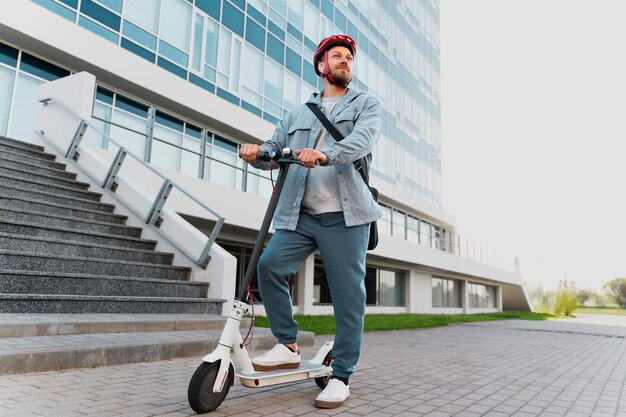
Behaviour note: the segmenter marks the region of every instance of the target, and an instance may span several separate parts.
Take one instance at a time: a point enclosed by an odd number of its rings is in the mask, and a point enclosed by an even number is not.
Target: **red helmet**
[[[326,69],[328,69],[328,51],[335,46],[343,46],[349,49],[353,56],[356,56],[356,49],[357,49],[355,41],[349,36],[344,34],[337,35],[332,35],[323,39],[318,45],[313,57],[313,64],[316,74],[321,77],[327,77],[330,82],[334,84],[337,84],[329,72],[320,73],[317,65],[319,61],[323,60]],[[346,88],[349,82],[342,86],[342,87]]]

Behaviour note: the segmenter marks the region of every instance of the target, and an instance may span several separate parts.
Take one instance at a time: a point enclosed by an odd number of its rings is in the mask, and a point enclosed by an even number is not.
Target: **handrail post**
[[[103,182],[102,187],[110,190],[115,193],[118,185],[116,181],[118,174],[121,168],[123,162],[127,154],[124,148],[119,148],[115,158]]]
[[[220,230],[223,225],[225,220],[223,217],[219,217],[219,218],[214,227],[210,235],[208,240],[205,245],[202,252],[197,261],[197,265],[203,268],[206,268],[208,264],[210,259],[209,252],[212,246],[215,241]]]
[[[151,224],[159,228],[163,220],[160,216],[161,212],[172,189],[173,185],[169,179],[166,179],[163,184],[154,202],[146,219],[146,224]]]
[[[88,125],[84,119],[81,119],[80,123],[69,146],[65,156],[70,159],[77,161],[80,155],[78,151],[78,148],[86,130]]]

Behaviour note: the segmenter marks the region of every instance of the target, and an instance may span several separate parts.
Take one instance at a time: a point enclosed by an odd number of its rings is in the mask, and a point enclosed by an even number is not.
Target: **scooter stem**
[[[256,277],[256,272],[257,266],[268,232],[285,180],[290,164],[280,164],[278,177],[271,197],[258,235],[254,247],[239,293],[235,300],[246,301],[248,288]]]

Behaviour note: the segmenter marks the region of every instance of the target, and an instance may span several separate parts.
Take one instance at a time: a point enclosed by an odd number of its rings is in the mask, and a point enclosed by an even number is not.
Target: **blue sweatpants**
[[[316,249],[320,250],[332,298],[336,327],[336,332],[333,349],[334,360],[332,364],[333,374],[340,377],[350,377],[360,356],[365,308],[366,294],[364,281],[365,273],[365,258],[369,233],[369,224],[346,228],[343,213],[339,212],[313,215],[301,211],[296,231],[277,230],[274,234],[260,258],[257,270],[259,288],[273,335],[283,344],[296,343],[298,326],[292,315],[292,302],[288,288],[288,280],[296,274],[305,261]]]

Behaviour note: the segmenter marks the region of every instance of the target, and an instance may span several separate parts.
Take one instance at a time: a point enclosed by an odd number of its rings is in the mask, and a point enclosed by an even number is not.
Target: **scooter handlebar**
[[[301,164],[294,152],[289,148],[285,148],[281,151],[274,150],[272,151],[268,151],[262,150],[257,153],[257,160],[269,162],[270,161],[278,161],[286,163],[290,163]],[[320,165],[320,159],[315,162],[316,165]]]

